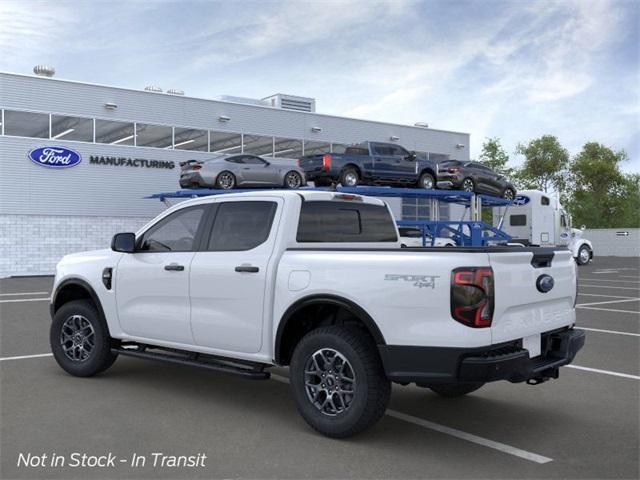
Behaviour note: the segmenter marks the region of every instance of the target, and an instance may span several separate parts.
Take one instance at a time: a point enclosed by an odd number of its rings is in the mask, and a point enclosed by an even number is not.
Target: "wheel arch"
[[[341,175],[346,169],[351,168],[355,169],[358,174],[361,180],[363,178],[362,173],[362,169],[356,164],[352,162],[349,162],[342,167],[340,171]]]
[[[58,309],[65,304],[71,301],[77,300],[88,299],[94,304],[102,320],[106,322],[103,308],[99,297],[91,285],[85,280],[78,278],[70,278],[61,282],[53,293],[50,305],[50,312],[52,319]]]
[[[425,173],[428,173],[432,175],[434,179],[434,181],[437,181],[437,176],[433,168],[429,166],[426,166],[421,169],[419,173],[419,176],[421,176]]]
[[[326,324],[329,315],[334,316],[328,320],[333,324],[340,323],[345,317],[339,318],[339,314],[346,315],[362,326],[378,345],[386,345],[385,339],[372,317],[361,307],[355,303],[345,298],[333,295],[312,295],[298,300],[287,309],[280,320],[277,331],[274,346],[274,362],[279,365],[288,365],[295,345],[303,335],[315,327]],[[305,315],[313,315],[309,319]]]

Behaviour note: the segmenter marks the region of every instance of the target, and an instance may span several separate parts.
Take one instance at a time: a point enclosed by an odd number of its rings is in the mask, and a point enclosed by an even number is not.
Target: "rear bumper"
[[[535,379],[558,378],[558,368],[572,362],[575,356],[585,343],[585,331],[571,328],[571,329],[542,334],[542,355],[531,359],[527,350],[522,348],[520,341],[486,347],[468,349],[464,348],[396,346],[380,345],[379,349],[387,377],[393,381],[401,383],[415,383],[426,386],[436,384],[467,382],[488,382],[504,380],[514,383]]]
[[[201,174],[196,172],[191,172],[189,173],[181,174],[179,182],[181,188],[203,187],[207,185],[203,178]]]

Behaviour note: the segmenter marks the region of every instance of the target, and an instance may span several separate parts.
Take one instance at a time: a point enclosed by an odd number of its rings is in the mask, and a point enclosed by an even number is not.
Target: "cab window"
[[[195,241],[200,224],[205,210],[203,206],[197,206],[195,207],[190,207],[179,210],[162,219],[148,230],[145,232],[140,241],[138,251],[143,252],[182,252],[195,250]]]
[[[264,201],[243,201],[241,202],[228,202],[220,203],[216,213],[207,247],[207,251],[244,251],[253,249],[267,241],[271,229],[277,206],[276,202]]]

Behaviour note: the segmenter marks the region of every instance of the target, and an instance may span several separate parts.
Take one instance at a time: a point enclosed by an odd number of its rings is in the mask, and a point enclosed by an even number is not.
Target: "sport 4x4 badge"
[[[432,275],[415,275],[393,274],[385,274],[384,281],[397,281],[402,280],[408,282],[412,282],[415,287],[421,288],[426,287],[435,288],[435,279],[441,277]]]

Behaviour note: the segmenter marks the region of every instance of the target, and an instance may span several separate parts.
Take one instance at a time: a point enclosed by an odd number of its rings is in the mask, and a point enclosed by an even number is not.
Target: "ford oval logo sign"
[[[538,290],[542,293],[546,293],[550,291],[554,286],[554,279],[550,275],[544,274],[539,276],[536,282],[536,286]]]
[[[72,167],[78,164],[82,161],[81,155],[75,151],[64,147],[59,147],[42,147],[31,150],[28,154],[29,159],[33,162],[39,165],[52,168],[65,168]]]
[[[521,206],[526,204],[529,203],[530,199],[528,196],[522,195],[517,195],[513,201],[513,205],[517,206]]]

